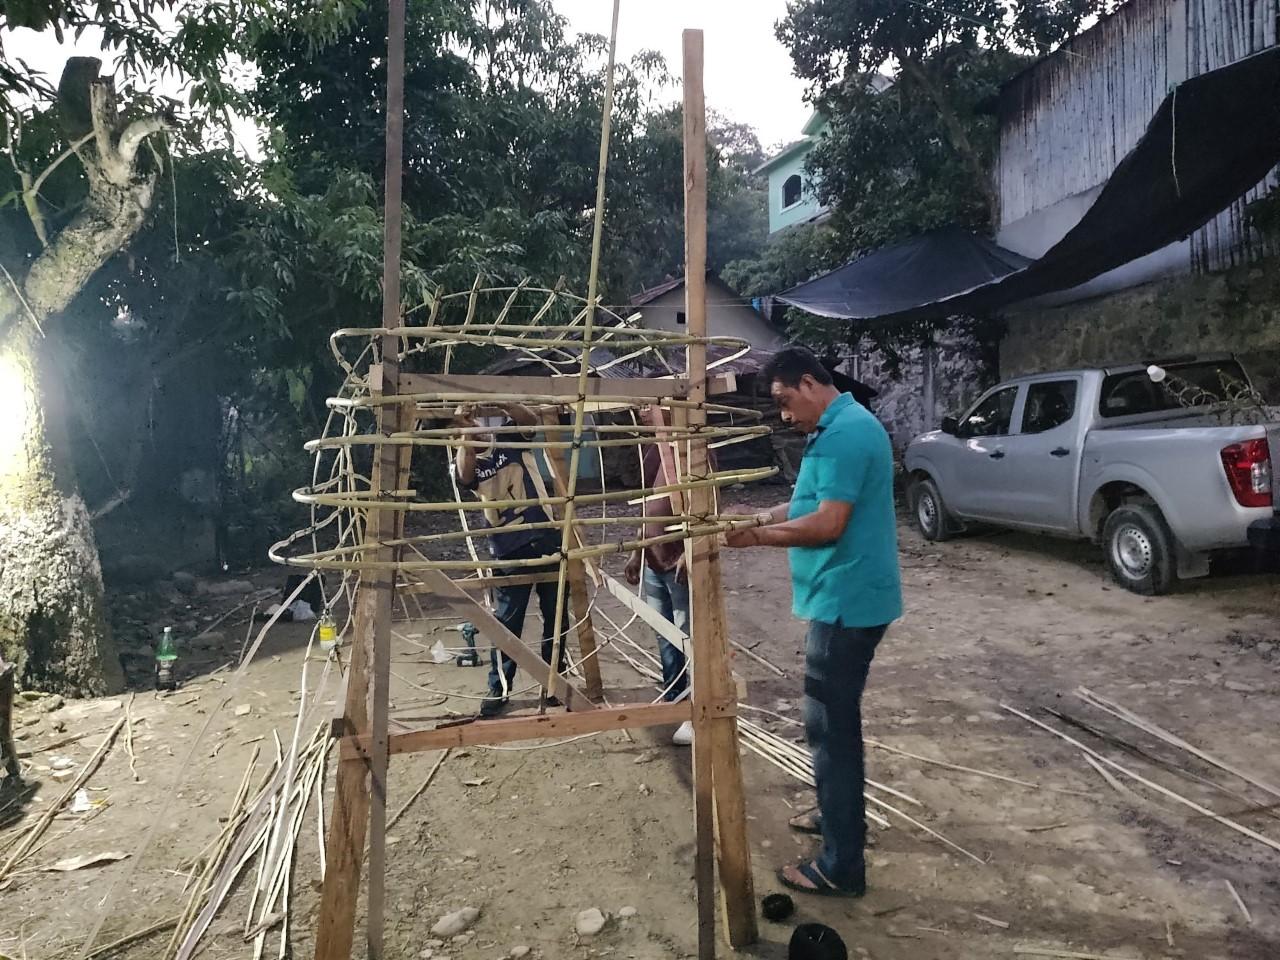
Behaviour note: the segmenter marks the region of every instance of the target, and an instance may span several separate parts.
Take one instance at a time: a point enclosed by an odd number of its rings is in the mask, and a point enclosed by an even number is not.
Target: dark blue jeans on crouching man
[[[558,587],[557,581],[553,579],[542,583],[495,587],[495,616],[516,638],[521,636],[531,593],[536,587],[543,626],[541,652],[542,660],[549,664],[552,658]],[[504,697],[514,689],[518,664],[495,646],[491,650],[491,668],[489,674],[489,691],[491,696]],[[502,560],[530,559],[559,553],[560,545],[558,541],[542,539],[517,550]],[[522,575],[558,572],[558,561],[550,561],[546,564],[495,569],[495,576]],[[566,627],[573,622],[567,583],[563,622]],[[563,673],[567,659],[567,652],[562,631],[558,672]],[[547,678],[545,674],[535,679],[540,684],[545,684]],[[506,680],[506,692],[502,685],[502,675]]]
[[[804,712],[807,739],[812,752],[824,848],[816,861],[820,871],[831,882],[845,889],[862,889],[865,885],[865,848],[864,753],[861,713],[861,698],[875,651],[888,627],[852,628],[812,621],[806,637],[806,664]]]

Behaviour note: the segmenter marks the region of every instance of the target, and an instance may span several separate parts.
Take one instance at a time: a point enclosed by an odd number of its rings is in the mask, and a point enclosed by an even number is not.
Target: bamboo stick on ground
[[[1013,948],[1013,954],[1018,955],[1057,958],[1061,960],[1142,960],[1138,957],[1127,957],[1092,953],[1071,951],[1052,948],[1043,948],[1019,945]]]
[[[1196,747],[1178,736],[1114,702],[1100,696],[1085,687],[1078,687],[1076,693],[1082,700],[1126,722],[1171,745],[1179,747],[1209,764],[1227,772],[1279,798],[1280,789]]]
[[[96,771],[117,735],[125,724],[127,718],[121,717],[112,727],[86,763],[82,767],[76,778],[64,792],[41,816],[26,833],[13,852],[0,868],[0,881],[3,881],[13,868],[33,847],[61,809]]]
[[[1001,708],[1039,727],[1069,743],[1115,770],[1160,793],[1218,822],[1239,833],[1263,844],[1280,852],[1280,843],[1234,821],[1222,816],[1183,796],[1128,769],[1091,749],[1079,741],[1012,707],[1002,703]]]
[[[93,960],[110,954],[124,947],[176,925],[179,921],[179,917],[172,917],[126,935],[110,943],[94,949],[85,956],[85,960]]]
[[[986,778],[1034,789],[1042,789],[1074,794],[1079,792],[1063,790],[988,771],[949,762],[912,753],[871,738],[866,738],[865,743],[878,749],[929,764]]]
[[[451,752],[452,748],[446,748],[438,758],[423,782],[387,822],[386,829],[390,830],[400,818],[430,785],[438,771]]]
[[[1230,894],[1239,908],[1247,924],[1252,925],[1253,919],[1249,910],[1235,887],[1229,879],[1224,878],[1224,882]]]

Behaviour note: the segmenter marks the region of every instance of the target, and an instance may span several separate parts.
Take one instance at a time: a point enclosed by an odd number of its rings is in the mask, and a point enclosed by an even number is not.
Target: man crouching
[[[561,546],[558,530],[537,526],[551,521],[542,505],[510,506],[511,502],[539,500],[540,496],[532,476],[537,467],[531,451],[503,445],[514,437],[527,442],[534,439],[537,421],[532,411],[520,404],[496,404],[506,415],[502,427],[521,426],[523,431],[501,430],[497,435],[468,432],[478,426],[471,407],[460,408],[453,422],[464,440],[489,439],[488,449],[462,445],[453,463],[459,485],[493,506],[484,510],[491,556],[499,563],[550,557],[545,563],[496,567],[493,574],[498,577],[557,573]],[[517,663],[495,647],[491,651],[488,695],[479,709],[482,717],[495,717],[505,708],[517,673]],[[495,616],[512,635],[521,637],[532,584],[494,586]],[[554,578],[536,585],[543,626],[542,659],[550,664],[554,646],[558,583]],[[566,655],[562,631],[558,672],[565,671]],[[550,694],[545,702],[556,707],[560,702]]]

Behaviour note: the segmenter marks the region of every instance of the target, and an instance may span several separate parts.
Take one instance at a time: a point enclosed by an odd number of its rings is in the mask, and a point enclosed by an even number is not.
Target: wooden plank
[[[459,620],[470,620],[482,632],[492,645],[496,646],[533,677],[541,678],[547,675],[547,666],[539,655],[526,646],[503,626],[492,613],[479,604],[440,570],[421,570],[423,584],[435,587],[431,595],[449,604],[452,610],[460,612]],[[562,674],[556,673],[553,680],[554,688],[551,692],[572,710],[582,712],[597,709],[596,704],[581,690],[567,680]]]
[[[560,377],[453,374],[399,373],[399,394],[461,394],[465,393],[564,397],[566,403],[578,399],[578,379],[576,375]],[[689,385],[683,377],[645,378],[617,378],[593,377],[587,382],[586,395],[594,398],[629,397],[658,400],[666,398],[684,399]],[[733,392],[737,389],[736,374],[726,373],[712,376],[708,382],[708,395],[716,395]]]
[[[603,582],[609,593],[652,629],[690,658],[692,653],[687,635],[614,577],[602,572]]]
[[[703,36],[701,31],[683,31],[683,86],[686,315],[691,336],[696,328],[705,332],[706,178],[705,108],[703,86]],[[693,769],[695,829],[695,887],[697,899],[698,960],[715,960],[715,828],[713,744],[708,716],[700,710],[694,718]],[[708,604],[706,554],[693,542],[685,540],[686,560],[690,573],[690,627],[696,652],[691,692],[696,705],[712,700],[711,661],[705,612]],[[694,389],[699,389],[705,378],[705,350],[696,351],[692,345],[686,349],[687,375]],[[692,420],[689,410],[673,410],[673,426],[684,427]],[[706,503],[690,497],[689,513]]]
[[[429,729],[393,734],[390,743],[391,754],[419,752],[449,747],[496,744],[515,741],[576,736],[598,732],[682,723],[690,719],[692,708],[688,700],[672,703],[640,704],[597,709],[584,713],[562,712],[487,720],[478,720]],[[359,757],[367,747],[369,737],[346,737],[342,745],[342,757]]]
[[[700,830],[699,853],[703,853],[708,786],[705,782],[709,765],[718,843],[716,847],[726,939],[734,950],[748,946],[758,939],[736,721],[735,716],[711,716],[707,710],[694,709],[695,793]],[[706,209],[707,197],[705,107],[703,84],[703,33],[698,29],[683,32],[684,86],[684,129],[687,326],[691,337],[707,336],[706,295]],[[694,704],[732,704],[736,694],[730,671],[717,537],[700,537],[690,542],[691,629],[694,648]],[[706,345],[693,343],[686,350],[690,401],[706,401]],[[706,440],[691,440],[688,445],[688,476],[705,476],[710,469]],[[714,491],[704,486],[689,491],[689,513],[695,516],[714,514]],[[706,422],[706,410],[698,406],[686,412],[690,427]],[[714,956],[714,944],[708,953],[701,942],[706,910],[700,905],[700,958]]]
[[[349,960],[353,945],[356,908],[368,821],[369,806],[368,763],[362,758],[339,761],[336,776],[335,792],[326,841],[326,866],[316,930],[316,960]],[[358,594],[344,711],[344,729],[362,734],[368,733],[366,693],[368,689],[368,666],[371,655],[373,597],[368,590]]]
[[[574,620],[587,696],[594,700],[600,700],[603,696],[603,687],[590,602],[583,562],[579,560],[571,560],[568,567],[567,577]],[[551,450],[546,460],[550,467],[554,489],[558,497],[567,497],[568,487],[566,476],[570,451],[565,450],[563,458],[557,458]],[[543,411],[542,418],[544,424],[559,423],[559,417],[553,410]],[[581,540],[574,528],[573,539],[581,547]]]

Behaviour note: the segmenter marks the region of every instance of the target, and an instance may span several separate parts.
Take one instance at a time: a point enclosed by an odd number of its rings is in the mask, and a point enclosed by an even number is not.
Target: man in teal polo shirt
[[[803,892],[832,896],[861,896],[865,891],[865,816],[861,697],[874,653],[889,624],[902,615],[893,490],[893,453],[887,433],[870,412],[834,387],[831,375],[811,352],[798,346],[780,350],[763,371],[786,424],[809,437],[791,501],[759,515],[759,525],[734,530],[725,537],[728,547],[773,546],[789,548],[794,616],[810,621],[806,638],[805,723],[815,771],[818,809],[793,818],[791,827],[823,837],[819,857],[781,868],[777,876],[784,885]]]

